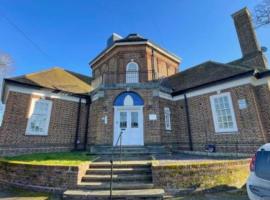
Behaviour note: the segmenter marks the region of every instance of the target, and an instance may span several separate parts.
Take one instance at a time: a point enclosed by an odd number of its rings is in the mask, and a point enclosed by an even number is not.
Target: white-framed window
[[[233,107],[231,96],[229,92],[224,93],[211,96],[210,97],[211,106],[213,117],[215,132],[220,133],[236,132],[238,130]]]
[[[50,119],[52,105],[52,101],[43,99],[36,98],[32,98],[29,111],[28,120],[26,131],[26,135],[48,135],[48,131]]]
[[[169,108],[167,107],[164,108],[164,112],[165,126],[165,130],[171,130],[171,113]]]
[[[139,81],[139,73],[138,75],[139,68],[138,64],[132,60],[132,61],[127,64],[126,69],[126,83],[138,83]]]
[[[5,104],[2,104],[0,101],[0,128],[2,126],[3,118],[4,118],[5,108]]]

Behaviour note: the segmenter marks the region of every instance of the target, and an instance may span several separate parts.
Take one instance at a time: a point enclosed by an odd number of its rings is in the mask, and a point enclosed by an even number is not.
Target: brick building
[[[270,101],[269,80],[270,72],[267,67],[267,61],[258,43],[253,27],[249,11],[245,8],[232,15],[237,32],[243,56],[237,60],[226,63],[209,61],[179,72],[180,58],[137,34],[131,34],[124,38],[114,34],[109,38],[106,49],[89,63],[94,76],[89,77],[59,68],[55,68],[32,74],[6,79],[4,84],[2,100],[4,104],[0,132],[0,154],[12,154],[43,151],[55,151],[77,149],[89,149],[96,146],[107,147],[116,144],[119,134],[123,132],[122,144],[128,146],[165,146],[172,149],[193,150],[204,150],[207,145],[215,145],[217,152],[252,152],[260,145],[270,141]]]

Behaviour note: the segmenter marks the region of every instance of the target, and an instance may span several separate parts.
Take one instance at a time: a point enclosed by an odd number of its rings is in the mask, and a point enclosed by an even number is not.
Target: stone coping
[[[171,161],[165,162],[167,161],[162,161],[162,163],[158,160],[156,160],[152,161],[152,167],[156,168],[161,167],[169,167],[167,168],[174,167],[186,167],[190,166],[195,167],[197,166],[198,168],[203,166],[212,165],[220,165],[225,164],[227,165],[240,163],[238,164],[245,164],[250,162],[250,159],[248,159],[244,158],[246,159],[228,160],[187,160]]]
[[[182,153],[190,155],[197,155],[213,157],[221,157],[238,158],[249,158],[253,156],[255,154],[245,153],[233,153],[217,152],[211,153],[211,152],[195,151],[177,151],[177,153]]]

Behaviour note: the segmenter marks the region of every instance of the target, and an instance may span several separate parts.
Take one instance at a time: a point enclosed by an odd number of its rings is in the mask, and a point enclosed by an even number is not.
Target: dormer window
[[[130,60],[132,61],[128,63],[126,69],[126,83],[138,83],[139,81],[139,76],[138,72],[139,68],[137,63],[132,60]]]

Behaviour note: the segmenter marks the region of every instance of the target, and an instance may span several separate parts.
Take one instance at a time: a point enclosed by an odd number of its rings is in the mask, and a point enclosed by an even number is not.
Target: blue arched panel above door
[[[123,92],[117,96],[114,101],[114,106],[123,106],[127,105],[132,106],[140,106],[144,105],[144,102],[140,95],[135,92]]]

